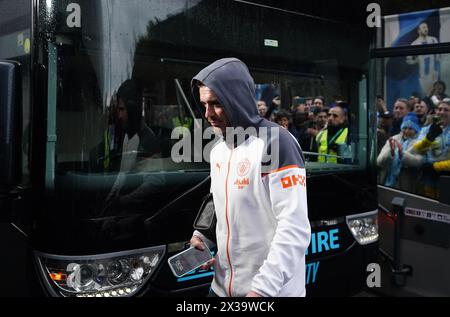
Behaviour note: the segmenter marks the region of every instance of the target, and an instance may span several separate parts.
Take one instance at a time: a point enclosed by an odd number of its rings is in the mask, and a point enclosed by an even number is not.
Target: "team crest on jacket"
[[[243,159],[245,160],[240,161],[237,166],[237,174],[239,177],[243,177],[247,175],[249,171],[251,165],[249,160],[247,159]]]

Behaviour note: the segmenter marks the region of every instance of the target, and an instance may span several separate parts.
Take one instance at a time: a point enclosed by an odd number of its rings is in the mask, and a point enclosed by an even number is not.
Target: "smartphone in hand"
[[[203,251],[195,248],[196,247],[191,247],[169,258],[168,261],[169,266],[176,277],[181,277],[194,270],[201,266],[213,258],[212,254],[206,245],[204,245],[205,249]]]

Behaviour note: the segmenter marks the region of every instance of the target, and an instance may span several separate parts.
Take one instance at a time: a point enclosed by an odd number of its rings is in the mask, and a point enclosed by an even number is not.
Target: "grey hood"
[[[220,103],[223,107],[232,127],[241,127],[245,129],[249,127],[258,127],[265,120],[259,116],[257,109],[255,95],[255,85],[247,67],[243,62],[235,58],[225,58],[216,61],[199,72],[192,80],[192,91],[197,102],[199,99],[199,90],[196,82],[200,82],[211,89],[216,95]]]
[[[300,146],[293,136],[284,128],[259,116],[257,109],[255,95],[255,85],[247,67],[243,62],[235,58],[225,58],[216,61],[199,72],[192,80],[191,84],[194,97],[197,103],[199,100],[199,89],[196,83],[200,82],[209,88],[215,93],[227,116],[233,128],[241,127],[245,129],[253,126],[257,130],[262,127],[269,128],[264,153],[274,154],[278,151],[277,160],[263,158],[263,165],[270,165],[270,171],[284,166],[297,165],[304,168],[304,158]],[[274,128],[279,132],[275,135],[269,130]],[[280,145],[275,149],[271,149],[274,142]]]

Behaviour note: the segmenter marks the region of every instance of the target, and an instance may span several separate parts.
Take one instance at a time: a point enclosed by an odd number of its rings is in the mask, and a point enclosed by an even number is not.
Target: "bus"
[[[379,219],[382,281],[381,293],[393,296],[450,296],[450,275],[447,268],[450,258],[449,246],[450,224],[450,181],[449,166],[444,163],[450,159],[449,137],[450,101],[447,88],[450,83],[450,38],[448,32],[450,24],[450,9],[444,1],[438,1],[432,5],[428,2],[409,4],[398,4],[383,12],[383,27],[378,30],[377,43],[371,54],[371,80],[374,84],[371,90],[371,99],[375,100],[377,96],[384,99],[385,107],[384,111],[394,113],[393,117],[380,115],[377,160],[379,171],[379,182],[378,191],[380,215]],[[387,137],[393,137],[401,131],[384,134],[393,122],[402,120],[402,115],[394,108],[398,105],[404,107],[417,118],[418,128],[411,139],[402,141],[411,143],[404,148],[407,154],[398,168],[399,173],[395,181],[388,181],[388,176],[393,174],[395,159],[390,159],[385,150],[389,147]],[[435,119],[441,127],[441,131],[436,137],[430,147],[422,149],[415,147],[425,139]]]
[[[375,112],[374,105],[368,101],[368,52],[373,33],[344,18],[339,19],[320,15],[318,8],[291,3],[279,8],[268,1],[136,0],[0,0],[0,148],[0,200],[2,251],[0,291],[3,296],[109,297],[136,296],[206,296],[214,272],[198,270],[180,278],[174,277],[167,263],[169,257],[187,248],[193,231],[193,223],[204,198],[209,192],[209,164],[196,150],[180,161],[174,160],[172,153],[184,136],[173,137],[174,128],[183,126],[188,133],[206,127],[202,113],[191,95],[189,82],[198,71],[216,59],[233,56],[245,62],[255,80],[257,97],[276,113],[281,108],[288,111],[295,107],[293,100],[320,98],[328,106],[339,104],[345,109],[348,136],[342,143],[344,151],[329,154],[305,150],[308,188],[308,205],[312,234],[307,256],[306,279],[308,296],[354,295],[365,288],[369,264],[376,261],[378,249]],[[133,114],[128,108],[128,125],[120,119],[121,99],[125,96],[134,101]],[[319,108],[309,104],[308,119],[317,133],[316,119]],[[152,141],[144,143],[142,135],[125,132],[144,128]],[[359,12],[367,14],[360,0],[346,6]]]

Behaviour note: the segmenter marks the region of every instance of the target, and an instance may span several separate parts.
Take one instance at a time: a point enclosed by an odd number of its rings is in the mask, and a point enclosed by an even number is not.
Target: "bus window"
[[[379,184],[389,187],[435,199],[440,198],[440,176],[447,174],[450,170],[450,117],[449,113],[450,101],[447,87],[450,83],[450,53],[431,51],[429,46],[448,42],[446,23],[450,12],[448,7],[431,11],[417,12],[413,14],[394,15],[385,17],[384,43],[378,43],[379,46],[394,49],[398,47],[406,48],[408,52],[387,58],[379,58],[375,63],[377,81],[383,84],[377,93],[383,105],[379,110],[377,131],[378,139],[378,154],[377,163],[379,170]],[[398,21],[409,22],[407,27]]]
[[[89,172],[136,171],[178,170],[188,168],[208,168],[198,159],[194,162],[193,151],[185,160],[185,164],[173,164],[171,157],[172,146],[176,143],[177,137],[172,138],[172,130],[177,127],[186,129],[187,134],[193,133],[195,124],[200,124],[206,128],[202,121],[200,112],[192,101],[190,95],[190,73],[182,65],[168,65],[156,62],[143,61],[139,66],[145,69],[159,69],[158,74],[167,74],[162,78],[137,72],[134,78],[124,81],[110,97],[109,105],[103,108],[101,99],[96,85],[95,75],[89,72],[89,62],[85,59],[75,58],[67,54],[66,49],[60,71],[60,77],[63,81],[68,78],[79,78],[78,84],[69,87],[65,85],[59,92],[61,96],[57,111],[57,132],[61,139],[71,138],[71,142],[59,142],[57,149],[57,163],[60,170],[66,170],[78,166],[77,170]],[[125,160],[134,160],[132,164],[124,164]],[[97,122],[94,126],[90,122]]]
[[[313,171],[352,169],[364,166],[365,162],[366,150],[365,143],[367,139],[367,135],[358,131],[366,131],[367,125],[364,104],[359,101],[359,90],[358,81],[344,78],[335,79],[335,73],[320,76],[300,74],[296,75],[275,74],[254,72],[254,76],[258,81],[256,85],[256,98],[258,102],[264,103],[266,111],[264,115],[267,119],[276,122],[277,114],[288,117],[289,121],[288,129],[299,143],[305,155],[309,169]]]
[[[450,151],[450,100],[448,96],[447,86],[450,82],[450,54],[430,54],[394,57],[377,60],[377,75],[385,79],[385,88],[381,95],[386,101],[386,113],[379,113],[377,134],[379,143],[377,163],[379,170],[379,184],[435,199],[439,198],[440,176],[449,173]],[[421,72],[422,62],[430,66],[430,72],[436,72],[436,76],[426,76]]]

